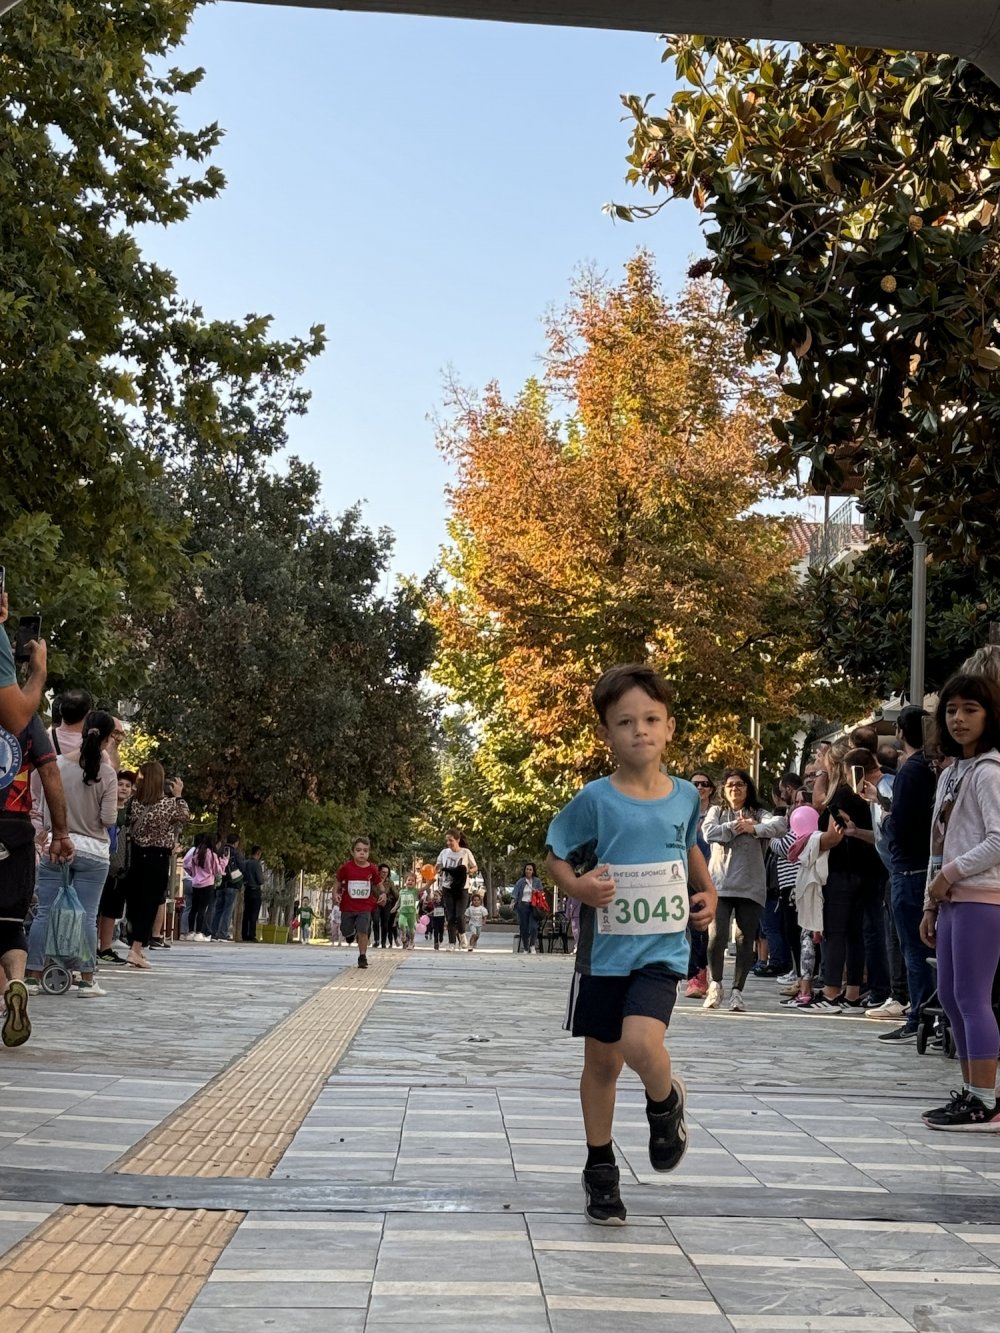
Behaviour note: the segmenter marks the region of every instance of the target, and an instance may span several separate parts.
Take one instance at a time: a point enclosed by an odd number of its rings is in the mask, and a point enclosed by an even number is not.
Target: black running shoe
[[[604,1226],[621,1226],[625,1224],[627,1213],[621,1198],[619,1189],[620,1173],[617,1165],[599,1164],[583,1170],[582,1179],[585,1195],[585,1215],[592,1224]]]
[[[359,955],[358,962],[358,967],[363,969],[367,969],[369,965],[368,960],[366,955]]]
[[[953,1099],[947,1106],[927,1112],[922,1118],[929,1128],[937,1130],[999,1132],[1000,1128],[1000,1105],[988,1109],[981,1100],[966,1089],[961,1094],[953,1092]]]
[[[6,1010],[0,1034],[4,1047],[12,1048],[22,1045],[30,1038],[31,1026],[28,1016],[28,991],[22,980],[11,980],[8,985],[5,994]]]
[[[686,1089],[682,1081],[674,1076],[672,1080],[673,1091],[676,1095],[676,1102],[673,1109],[659,1114],[646,1112],[650,1128],[649,1157],[653,1169],[658,1172],[670,1172],[678,1166],[687,1149],[687,1129],[684,1117]]]

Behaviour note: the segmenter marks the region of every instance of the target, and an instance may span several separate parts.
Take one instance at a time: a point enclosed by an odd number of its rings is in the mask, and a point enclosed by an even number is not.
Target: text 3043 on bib
[[[615,882],[615,897],[611,903],[597,910],[597,925],[599,934],[625,935],[670,934],[684,932],[688,919],[688,884],[685,864],[678,859],[665,862],[610,866],[610,873]]]

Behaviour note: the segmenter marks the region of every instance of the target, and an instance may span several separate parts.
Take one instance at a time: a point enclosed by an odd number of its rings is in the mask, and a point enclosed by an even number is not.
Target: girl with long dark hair
[[[723,971],[732,919],[736,922],[736,962],[729,1007],[732,1012],[745,1012],[743,989],[753,961],[755,939],[766,898],[765,843],[787,831],[786,821],[762,808],[752,776],[744,769],[728,768],[722,776],[723,801],[710,807],[702,821],[702,835],[710,848],[709,871],[718,891],[717,915],[709,929],[708,962],[711,979],[703,1008],[719,1008],[723,998]]]
[[[1000,959],[1000,688],[988,677],[961,674],[948,681],[940,695],[936,718],[940,749],[955,760],[940,778],[933,815],[930,866],[920,933],[924,943],[937,951],[938,996],[950,1021],[963,1074],[963,1086],[947,1104],[924,1113],[923,1122],[935,1130],[1000,1131],[1000,1114],[996,1093],[1000,1033],[991,997]]]
[[[66,800],[69,832],[76,852],[68,867],[69,878],[85,911],[86,956],[75,960],[82,976],[77,989],[81,999],[106,995],[94,977],[97,953],[97,913],[109,868],[110,850],[108,828],[115,824],[117,813],[117,775],[104,755],[114,728],[114,719],[105,711],[91,711],[84,720],[81,750],[60,754],[57,762]],[[29,935],[26,977],[29,993],[38,989],[43,968],[49,915],[67,869],[43,857],[38,867],[36,889],[39,908]],[[47,805],[43,805],[43,827],[52,829]]]

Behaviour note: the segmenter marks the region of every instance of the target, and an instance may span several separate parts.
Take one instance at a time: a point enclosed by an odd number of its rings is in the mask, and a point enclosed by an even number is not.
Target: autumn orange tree
[[[456,468],[446,568],[449,584],[430,612],[440,635],[436,677],[478,721],[477,771],[504,817],[531,828],[572,788],[607,765],[590,718],[589,689],[602,670],[619,661],[650,660],[676,687],[680,725],[678,763],[747,760],[749,718],[782,725],[770,734],[775,745],[783,745],[813,664],[801,641],[786,525],[752,510],[774,483],[766,477],[761,450],[779,391],[771,376],[746,363],[740,332],[725,311],[721,289],[694,281],[674,304],[663,298],[648,254],[639,253],[617,287],[585,275],[575,286],[570,307],[548,324],[546,373],[508,402],[494,383],[479,398],[456,390],[440,443]]]

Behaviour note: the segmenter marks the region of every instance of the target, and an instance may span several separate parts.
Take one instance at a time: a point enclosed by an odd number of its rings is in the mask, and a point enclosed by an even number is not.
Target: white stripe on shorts
[[[578,1001],[580,988],[580,974],[574,971],[572,978],[563,1028],[572,1034],[576,1006]]]

